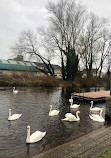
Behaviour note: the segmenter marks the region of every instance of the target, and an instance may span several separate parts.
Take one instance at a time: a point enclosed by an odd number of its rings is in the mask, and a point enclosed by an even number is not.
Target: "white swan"
[[[49,117],[50,116],[58,115],[60,111],[58,110],[52,110],[52,105],[50,105]]]
[[[73,100],[72,95],[70,100],[69,98],[69,102],[73,102]]]
[[[11,109],[9,109],[9,115],[8,120],[15,120],[20,118],[22,114],[13,114],[11,117]]]
[[[81,105],[79,104],[74,104],[71,102],[70,108],[77,108]]]
[[[65,118],[61,120],[72,121],[79,121],[80,119],[79,115],[77,115],[81,112],[79,111],[76,112],[76,117],[72,114],[71,113],[67,113],[65,114]]]
[[[46,134],[46,132],[37,131],[35,132],[31,135],[30,134],[30,126],[27,126],[27,134],[26,143],[34,143],[40,141]]]
[[[15,87],[13,87],[13,93],[16,94],[18,93],[18,90],[15,90]]]
[[[100,111],[102,109],[104,108],[94,107],[93,109],[93,101],[91,101],[91,104],[90,111]]]
[[[96,114],[93,114],[89,115],[90,117],[93,121],[104,122],[105,120],[102,116],[103,109],[100,110],[100,115]]]

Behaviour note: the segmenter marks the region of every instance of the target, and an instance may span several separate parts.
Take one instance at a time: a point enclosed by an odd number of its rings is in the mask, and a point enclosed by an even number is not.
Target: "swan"
[[[60,111],[58,110],[52,110],[52,105],[50,105],[49,117],[50,116],[58,115]]]
[[[90,117],[93,121],[104,122],[105,120],[102,116],[103,109],[100,110],[100,115],[96,114],[93,114],[89,115]]]
[[[74,104],[71,102],[70,108],[77,108],[81,105],[79,104]]]
[[[73,102],[73,100],[72,95],[70,100],[69,98],[69,102]]]
[[[37,131],[35,132],[31,135],[30,134],[30,126],[27,126],[27,134],[26,143],[34,143],[40,141],[46,134],[46,132]]]
[[[13,87],[13,93],[16,94],[18,93],[18,90],[15,90],[15,87]]]
[[[93,109],[93,101],[91,101],[91,104],[90,111],[100,111],[102,109],[104,108],[94,107]]]
[[[9,109],[9,115],[8,120],[15,120],[20,118],[22,114],[13,114],[11,117],[11,109]]]
[[[79,111],[76,112],[76,117],[72,114],[71,113],[67,113],[65,114],[65,118],[61,120],[72,121],[79,121],[80,119],[79,115],[77,115],[81,112]]]

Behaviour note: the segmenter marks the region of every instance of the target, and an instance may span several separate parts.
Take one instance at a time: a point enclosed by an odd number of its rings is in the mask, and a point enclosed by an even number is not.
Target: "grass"
[[[101,87],[107,87],[105,86],[109,84],[107,84],[109,80],[108,80],[106,84],[106,80],[107,78],[99,80],[93,77],[87,78],[81,78],[81,76],[76,76],[74,80],[75,81],[71,81],[65,80],[65,81],[61,79],[50,76],[42,75],[36,74],[38,73],[27,72],[5,71],[0,73],[0,86],[35,86],[33,87],[38,86],[57,87],[57,86],[64,87],[75,87],[76,89],[85,88],[86,90],[86,87],[88,92],[90,87],[96,87],[94,86]]]
[[[26,73],[22,72],[20,73],[18,72],[14,72],[10,73],[7,73],[3,74],[5,73],[0,74],[0,86],[28,86],[26,87],[32,86],[36,87],[37,86],[55,87],[60,86],[67,86],[68,84],[69,83],[65,82],[61,79],[56,78],[51,76],[43,75],[38,75],[37,73],[25,72]]]
[[[95,158],[111,158],[111,147],[107,149],[102,153],[96,156]]]

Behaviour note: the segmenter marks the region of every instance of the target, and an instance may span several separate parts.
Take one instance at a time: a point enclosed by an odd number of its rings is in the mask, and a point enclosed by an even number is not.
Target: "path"
[[[111,127],[106,127],[108,128],[103,127],[103,128],[97,130],[92,132],[92,133],[86,135],[79,138],[75,140],[59,146],[54,148],[50,150],[33,157],[31,158],[93,158],[97,155],[101,153],[106,149],[110,147],[111,147]]]

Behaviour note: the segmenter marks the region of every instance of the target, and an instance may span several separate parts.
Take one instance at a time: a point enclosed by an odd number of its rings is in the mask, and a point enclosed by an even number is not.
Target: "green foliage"
[[[107,149],[103,152],[103,153],[96,156],[95,158],[111,158],[111,147]]]
[[[63,58],[63,56],[61,60],[62,60],[61,66],[62,64],[62,77],[64,81],[65,79],[65,68]]]
[[[69,45],[66,57],[66,79],[69,80],[73,80],[75,77],[78,70],[78,63],[79,65],[78,55],[76,55],[75,50],[72,48],[70,48],[70,45]]]

